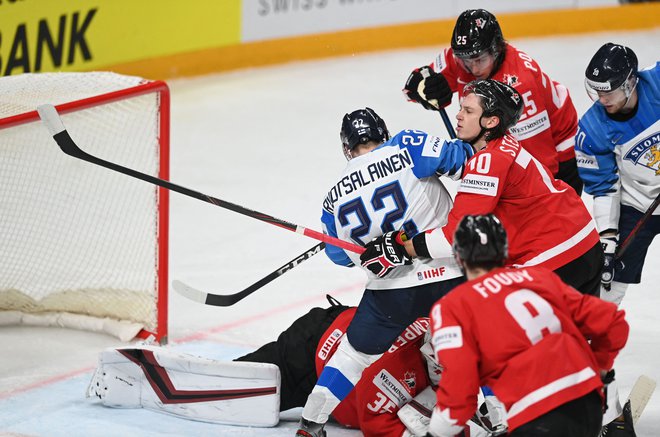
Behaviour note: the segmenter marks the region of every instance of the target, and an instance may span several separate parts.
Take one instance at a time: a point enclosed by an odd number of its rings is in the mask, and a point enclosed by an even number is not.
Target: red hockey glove
[[[401,231],[392,231],[375,238],[365,246],[365,251],[360,257],[362,266],[366,268],[379,277],[384,277],[388,274],[395,268],[399,266],[412,264],[412,260],[406,251],[403,241],[405,241],[405,234]]]

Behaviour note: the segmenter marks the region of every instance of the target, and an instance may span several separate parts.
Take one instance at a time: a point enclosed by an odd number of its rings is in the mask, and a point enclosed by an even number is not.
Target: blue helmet
[[[381,143],[390,139],[390,135],[385,123],[371,108],[365,108],[356,110],[344,116],[340,133],[340,137],[343,148],[343,152],[348,161],[353,158],[351,151],[360,144],[364,144],[370,141],[375,141]]]
[[[585,72],[585,85],[587,92],[593,100],[598,100],[598,92],[605,93],[613,91],[622,88],[628,98],[635,86],[638,73],[638,62],[637,57],[633,51],[627,47],[609,42],[603,45],[595,54],[592,58]]]

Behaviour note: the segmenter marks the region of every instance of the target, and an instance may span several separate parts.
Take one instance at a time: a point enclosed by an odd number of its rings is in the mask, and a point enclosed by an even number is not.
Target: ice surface
[[[414,128],[446,136],[439,116],[404,101],[400,90],[410,70],[433,60],[439,46],[361,55],[171,81],[172,97],[171,178],[172,182],[320,231],[321,200],[345,164],[338,137],[341,116],[359,107],[370,106],[385,119],[391,131]],[[185,435],[278,436],[293,435],[299,411],[289,412],[277,428],[257,429],[197,423],[143,410],[115,410],[85,401],[84,391],[101,349],[122,344],[109,336],[54,328],[4,327],[0,329],[0,433],[36,436],[144,436]],[[345,304],[358,304],[364,280],[361,271],[336,267],[323,255],[318,255],[232,307],[208,307],[173,294],[170,298],[170,343],[177,349],[206,356],[230,358],[274,339],[278,333],[311,307],[325,305],[325,293],[331,293]],[[203,290],[216,293],[231,293],[241,290],[316,243],[302,236],[175,193],[171,197],[171,236],[170,275]],[[640,32],[610,33],[539,39],[520,39],[512,42],[535,58],[549,75],[569,87],[580,115],[591,105],[583,87],[583,72],[592,54],[607,40],[633,47],[643,66],[656,62],[660,29]],[[624,397],[642,372],[660,381],[660,268],[660,241],[655,241],[648,255],[641,285],[631,287],[623,303],[631,328],[630,341],[615,364],[621,392]],[[638,436],[653,436],[660,427],[660,396],[655,393],[638,425]],[[329,426],[330,436],[355,436],[360,432]],[[457,108],[455,102],[448,112],[453,119]]]

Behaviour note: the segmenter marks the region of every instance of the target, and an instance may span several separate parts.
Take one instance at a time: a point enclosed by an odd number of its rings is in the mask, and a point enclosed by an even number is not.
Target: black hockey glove
[[[445,77],[439,73],[432,72],[432,74],[424,80],[424,85],[423,94],[429,103],[439,109],[448,106],[451,102],[453,93]]]
[[[614,274],[615,254],[618,243],[618,238],[615,236],[601,236],[600,241],[604,254],[604,260],[601,278],[601,285],[606,291],[610,291]]]
[[[403,91],[408,100],[420,103],[425,109],[432,110],[437,110],[448,105],[451,101],[452,93],[447,81],[442,74],[436,73],[428,66],[424,66],[413,71],[409,76],[404,87]]]
[[[375,238],[365,246],[365,251],[360,257],[362,266],[366,268],[379,277],[384,277],[392,271],[395,267],[412,264],[412,260],[408,255],[403,244],[405,234],[401,231],[392,231]]]

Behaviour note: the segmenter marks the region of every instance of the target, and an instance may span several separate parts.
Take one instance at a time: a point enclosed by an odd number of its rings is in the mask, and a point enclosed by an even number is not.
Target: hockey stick
[[[456,134],[447,114],[445,109],[440,107],[439,112],[442,119],[446,129],[451,139],[456,139]]]
[[[656,387],[656,381],[645,375],[641,375],[635,383],[629,395],[628,400],[630,403],[632,420],[634,424],[636,424],[650,399]]]
[[[172,285],[175,291],[181,295],[191,300],[213,306],[230,306],[235,304],[272,281],[323,250],[326,244],[322,242],[311,248],[263,278],[239,292],[227,295],[223,295],[207,293],[192,287],[178,280],[173,281]]]
[[[55,107],[48,103],[37,108],[40,117],[63,152],[74,157],[127,175],[197,199],[256,219],[309,237],[340,248],[360,254],[364,252],[364,248],[358,245],[282,220],[263,213],[186,188],[162,179],[127,168],[91,155],[80,149],[71,137],[64,126]]]
[[[660,204],[660,194],[659,194],[644,214],[639,220],[630,233],[621,245],[619,245],[618,249],[615,256],[615,259],[620,259],[623,255],[626,250],[632,242],[641,228],[648,220],[652,216],[654,211]]]

